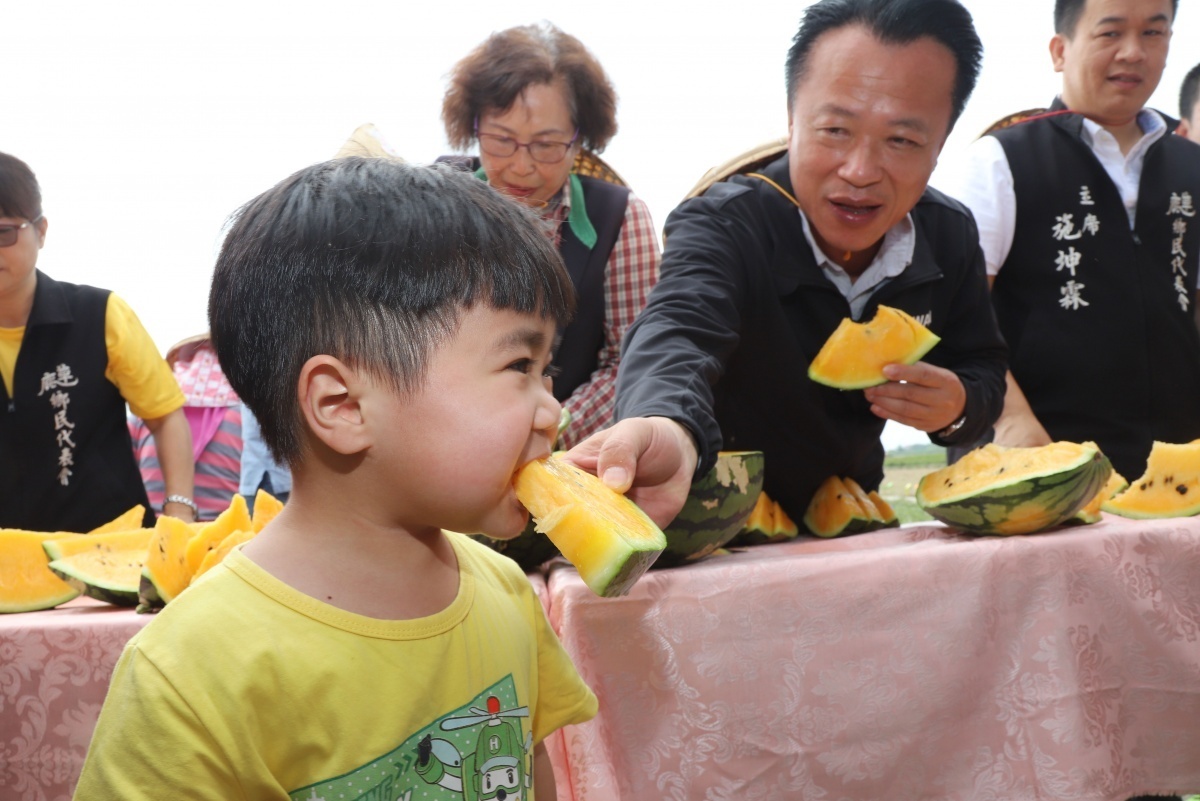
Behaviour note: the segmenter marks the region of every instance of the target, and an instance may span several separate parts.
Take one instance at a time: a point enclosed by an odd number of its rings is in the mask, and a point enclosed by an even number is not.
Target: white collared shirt
[[[968,147],[961,162],[937,177],[938,188],[967,205],[975,217],[989,275],[996,275],[1007,258],[1014,241],[1017,211],[1013,175],[1002,145],[994,136],[981,136]],[[1118,190],[1127,212],[1131,229],[1135,224],[1139,185],[1147,149],[1168,132],[1166,123],[1159,114],[1143,108],[1136,119],[1144,134],[1127,154],[1123,154],[1114,136],[1097,123],[1084,118],[1082,139],[1095,155]]]
[[[805,237],[811,248],[816,262],[823,272],[850,304],[852,318],[857,321],[871,296],[876,290],[904,272],[912,261],[916,242],[915,227],[910,213],[886,232],[880,249],[866,269],[855,280],[842,267],[831,260],[817,244],[805,215],[798,210]]]

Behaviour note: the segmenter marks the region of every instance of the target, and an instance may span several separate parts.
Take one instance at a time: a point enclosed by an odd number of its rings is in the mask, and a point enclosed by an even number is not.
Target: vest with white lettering
[[[1053,440],[1096,441],[1122,476],[1132,481],[1142,475],[1152,441],[1187,442],[1200,436],[1200,336],[1194,316],[1200,248],[1200,147],[1169,133],[1147,148],[1133,230],[1117,188],[1082,138],[1083,118],[1056,103],[1053,112],[993,133],[1005,151],[1012,172],[1017,203],[1016,232],[1011,250],[994,282],[993,299],[999,324],[1010,347],[1011,372]]]
[[[153,525],[154,519],[134,457],[126,420],[125,402],[116,387],[104,375],[109,362],[105,337],[108,290],[55,281],[39,271],[33,306],[17,358],[11,399],[0,381],[0,527],[45,531],[87,531],[111,520],[140,502],[146,509],[145,525]]]

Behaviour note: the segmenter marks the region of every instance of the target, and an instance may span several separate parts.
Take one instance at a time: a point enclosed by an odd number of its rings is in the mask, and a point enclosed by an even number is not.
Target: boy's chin
[[[501,523],[493,522],[482,527],[479,533],[496,540],[511,540],[523,533],[529,521],[529,513],[523,513],[519,518]]]

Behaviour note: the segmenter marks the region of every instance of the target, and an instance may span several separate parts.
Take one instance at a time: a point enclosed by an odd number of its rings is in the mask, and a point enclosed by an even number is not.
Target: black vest
[[[104,332],[109,291],[52,280],[38,271],[34,302],[15,366],[12,399],[0,381],[0,527],[47,531],[87,531],[111,520],[140,502],[147,510],[145,525],[153,525],[154,518],[133,453],[126,420],[125,400],[104,374],[109,362]]]
[[[599,353],[604,343],[605,298],[604,289],[606,266],[623,224],[630,192],[628,188],[585,176],[578,176],[582,186],[587,216],[597,234],[597,241],[590,250],[576,237],[569,224],[562,224],[559,250],[577,293],[576,313],[570,323],[561,330],[552,363],[560,371],[552,384],[556,400],[564,401],[581,385],[587,382],[598,365]],[[447,163],[464,170],[476,171],[481,166],[478,157],[462,156],[444,156],[437,159],[438,163]]]
[[[1133,481],[1143,473],[1152,441],[1187,442],[1200,436],[1200,341],[1194,316],[1200,235],[1200,147],[1168,132],[1147,150],[1140,184],[1135,224],[1132,231],[1119,192],[1081,136],[1083,117],[1067,112],[1036,118],[993,133],[1005,151],[1014,179],[1017,213],[1013,247],[994,283],[993,299],[1001,329],[1011,349],[1011,372],[1053,440],[1096,441],[1124,477]]]

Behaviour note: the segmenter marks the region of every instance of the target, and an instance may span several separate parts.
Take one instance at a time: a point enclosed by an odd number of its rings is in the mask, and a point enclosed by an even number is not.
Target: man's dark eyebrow
[[[915,118],[898,118],[900,119],[889,120],[887,125],[895,127],[906,127],[924,133],[928,132],[928,126],[920,120]],[[839,116],[843,116],[851,118],[856,118],[860,115],[853,111],[832,103],[827,103],[820,106],[816,109],[816,113],[828,113]]]
[[[1099,27],[1108,24],[1119,24],[1127,21],[1128,17],[1118,16],[1110,16],[1100,19],[1094,26]],[[1155,23],[1162,22],[1169,23],[1171,19],[1165,14],[1161,13],[1154,16],[1147,21],[1149,23]]]

